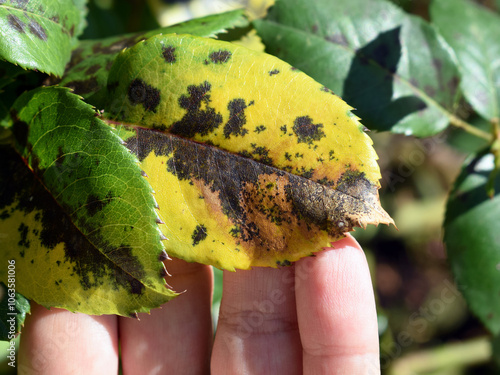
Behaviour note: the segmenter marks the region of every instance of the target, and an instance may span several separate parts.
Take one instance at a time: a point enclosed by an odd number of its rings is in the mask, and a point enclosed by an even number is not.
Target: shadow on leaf
[[[373,40],[365,46],[357,50],[343,88],[343,99],[357,109],[355,114],[362,118],[364,124],[370,128],[382,131],[388,131],[401,120],[409,114],[423,109],[427,106],[422,100],[415,96],[406,96],[393,100],[393,83],[397,79],[396,72],[401,56],[401,45],[400,38],[401,26],[380,34]]]

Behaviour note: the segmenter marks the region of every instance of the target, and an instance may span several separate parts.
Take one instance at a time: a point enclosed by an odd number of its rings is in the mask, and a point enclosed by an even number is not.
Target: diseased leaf
[[[15,292],[15,281],[12,283],[6,283],[12,287],[8,287],[4,284],[0,282],[0,341],[10,341],[19,333],[20,333],[25,321],[26,314],[30,312],[30,302],[25,297],[20,294]],[[15,271],[15,265],[12,263],[13,268],[10,268]]]
[[[490,174],[494,166],[494,158],[492,154],[484,153],[466,164],[456,182],[447,204],[447,209],[444,226],[445,233],[444,238],[451,267],[457,283],[468,303],[471,309],[494,335],[498,335],[500,331],[500,238],[498,227],[500,220],[500,176],[496,176],[495,187],[496,195],[491,199],[487,196],[486,187]]]
[[[103,90],[106,84],[110,68],[118,53],[125,48],[133,46],[140,41],[157,34],[180,33],[186,33],[199,36],[214,37],[229,28],[246,26],[248,22],[244,16],[242,10],[238,10],[209,16],[151,31],[126,35],[98,40],[83,40],[74,52],[70,63],[67,67],[63,80],[59,84],[70,88],[83,97],[91,104],[101,108],[105,105],[107,99]]]
[[[458,94],[458,73],[453,60],[445,44],[432,27],[420,18],[406,14],[396,6],[385,0],[312,1],[302,0],[277,1],[266,19],[253,21],[269,52],[292,64],[331,89],[356,109],[356,113],[369,128],[425,137],[435,134],[446,128],[449,122],[446,111],[453,112]]]
[[[62,75],[65,66],[70,58],[72,48],[75,42],[75,37],[83,30],[84,2],[80,0],[67,1],[53,0],[11,0],[0,3],[0,58],[27,69],[36,70],[58,76]]]
[[[498,42],[500,38],[500,16],[468,0],[447,1],[439,0],[433,0],[431,8],[432,20],[446,40],[453,49],[457,57],[462,78],[461,84],[464,94],[468,101],[478,113],[487,119],[500,118],[500,46]]]
[[[110,100],[104,115],[114,122],[140,125],[118,130],[128,147],[138,156],[156,195],[160,208],[158,212],[164,224],[159,226],[168,239],[166,252],[183,259],[205,263],[228,269],[283,265],[318,251],[357,226],[393,222],[377,202],[380,174],[370,139],[348,105],[326,88],[277,58],[229,43],[189,36],[165,35],[150,38],[119,54],[110,71],[106,95]]]
[[[141,175],[136,158],[131,155],[108,126],[95,116],[94,110],[65,88],[51,87],[36,89],[21,96],[13,106],[13,134],[17,152],[10,146],[1,146],[0,151],[2,166],[0,173],[0,221],[4,237],[0,238],[5,257],[16,261],[16,289],[23,295],[47,307],[54,306],[90,314],[114,314],[125,315],[149,310],[169,300],[176,294],[165,287],[163,277],[166,273],[162,262],[166,255],[156,223],[155,203],[150,187]],[[7,267],[0,268],[0,280],[6,282]]]

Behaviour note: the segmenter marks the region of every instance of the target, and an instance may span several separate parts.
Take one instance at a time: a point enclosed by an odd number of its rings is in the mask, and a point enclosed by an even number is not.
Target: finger
[[[173,276],[168,278],[168,283],[178,292],[187,291],[157,309],[152,310],[151,315],[145,314],[139,314],[139,320],[119,317],[119,326],[122,354],[122,365],[124,375],[131,374],[157,374],[161,373],[182,374],[195,374],[208,373],[212,341],[211,301],[212,297],[213,276],[211,267],[176,259],[166,262],[168,271]]]
[[[379,351],[377,321],[374,295],[368,267],[363,251],[352,237],[348,237],[333,244],[334,249],[322,251],[314,258],[306,258],[296,262],[296,290],[298,321],[303,349],[304,374],[379,374]]]
[[[116,316],[91,316],[54,308],[49,310],[32,302],[31,309],[31,315],[27,318],[20,341],[18,374],[27,374],[111,374],[118,372],[118,341]]]
[[[223,294],[212,358],[212,374],[293,374],[302,372],[301,357],[302,351],[297,326],[295,303],[293,266],[281,269],[272,269],[258,268],[248,271],[224,272]]]

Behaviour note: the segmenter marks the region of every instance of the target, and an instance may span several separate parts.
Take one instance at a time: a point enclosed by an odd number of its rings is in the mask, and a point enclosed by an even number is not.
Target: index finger
[[[333,244],[333,249],[325,249],[314,257],[301,259],[296,264],[295,282],[296,290],[297,316],[303,350],[303,364],[304,374],[380,374],[377,318],[374,294],[367,262],[365,256],[358,243],[350,236]]]

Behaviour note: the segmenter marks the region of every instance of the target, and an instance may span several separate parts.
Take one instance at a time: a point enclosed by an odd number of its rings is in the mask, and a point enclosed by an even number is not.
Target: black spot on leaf
[[[209,59],[215,64],[219,63],[220,64],[225,63],[229,60],[232,55],[230,51],[224,50],[218,50],[220,51],[213,52],[209,55]]]
[[[129,101],[134,105],[142,104],[145,110],[149,111],[156,112],[156,109],[160,102],[160,91],[149,85],[140,79],[134,79],[129,87],[128,94]]]
[[[37,22],[33,20],[30,20],[29,27],[30,32],[34,35],[41,40],[46,41],[47,39],[47,34],[44,28]]]
[[[90,216],[93,216],[102,211],[105,206],[110,203],[110,202],[113,198],[112,193],[110,192],[109,191],[105,198],[102,198],[95,195],[89,195],[87,199],[86,207],[87,211]]]
[[[176,48],[172,46],[168,46],[163,48],[162,54],[164,59],[167,63],[175,63],[176,61],[176,57],[175,52]]]
[[[175,122],[171,127],[170,132],[183,137],[191,138],[198,134],[201,135],[207,135],[215,129],[219,127],[222,122],[222,115],[216,112],[214,108],[210,107],[210,97],[209,92],[212,86],[206,81],[198,86],[191,85],[187,87],[188,95],[182,95],[179,99],[179,103],[180,107],[187,110],[187,112],[180,121]]]
[[[227,108],[229,109],[230,113],[228,122],[224,125],[224,134],[225,138],[230,138],[231,135],[238,136],[238,135],[243,136],[249,132],[242,127],[246,124],[246,118],[244,110],[248,107],[247,106],[244,99],[237,98],[239,99],[234,99],[229,102]],[[253,105],[253,100],[250,104],[248,105]]]
[[[99,70],[101,67],[101,65],[99,64],[95,64],[91,66],[85,71],[86,76],[87,75],[92,75],[99,71]]]
[[[291,262],[287,260],[279,261],[280,260],[276,261],[276,263],[277,265],[283,267],[292,265],[291,264]]]
[[[20,33],[25,33],[25,25],[17,16],[10,14],[7,17],[8,22],[11,27],[15,30]]]
[[[198,245],[201,241],[205,240],[207,236],[207,231],[205,226],[203,225],[197,225],[191,237],[193,241],[192,245],[194,246]]]
[[[93,76],[85,80],[77,80],[71,81],[66,83],[65,86],[70,88],[73,89],[75,94],[82,95],[90,93],[97,91],[100,87],[99,83],[96,77],[94,76]]]
[[[298,143],[306,143],[311,144],[315,141],[319,141],[321,138],[325,137],[325,133],[323,131],[323,124],[313,124],[312,119],[308,116],[302,116],[296,118],[294,122],[293,129],[298,139]]]
[[[21,223],[18,229],[18,231],[20,235],[21,238],[18,244],[18,245],[22,247],[29,248],[30,246],[30,242],[27,237],[28,236],[29,228],[28,226],[23,223]]]
[[[346,38],[343,34],[332,34],[334,35],[329,35],[325,37],[325,41],[326,40],[334,44],[337,44],[343,46],[348,46],[348,42]]]
[[[279,74],[281,72],[277,69],[272,69],[274,70],[269,71],[269,75],[271,76]]]

